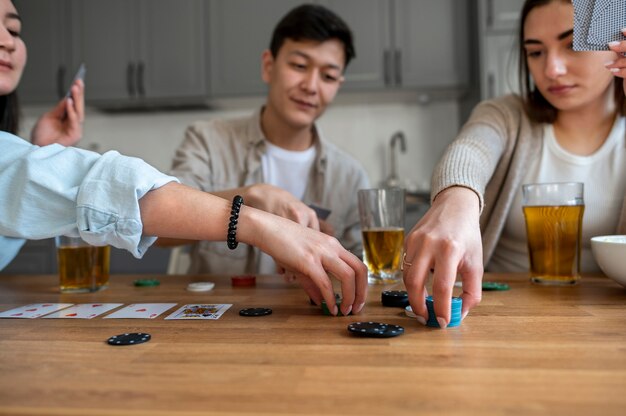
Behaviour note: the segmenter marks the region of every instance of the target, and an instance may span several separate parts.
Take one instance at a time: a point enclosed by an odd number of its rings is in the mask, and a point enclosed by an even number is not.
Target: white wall
[[[423,105],[413,98],[384,99],[364,96],[348,96],[348,98],[334,104],[321,119],[319,123],[327,138],[350,153],[362,163],[368,172],[373,185],[377,185],[389,175],[389,140],[395,131],[404,130],[407,140],[407,153],[398,156],[399,176],[407,181],[406,186],[410,189],[427,190],[429,186],[431,172],[445,147],[455,136],[459,127],[458,104],[454,99],[435,101]],[[101,152],[114,149],[124,154],[140,157],[161,170],[168,171],[174,151],[181,141],[185,127],[196,120],[218,117],[233,117],[249,114],[263,102],[259,99],[222,101],[219,110],[206,110],[108,113],[92,109],[88,109],[84,129],[84,137],[79,147],[94,149]],[[46,108],[30,107],[24,109],[23,136],[27,136],[35,120]]]

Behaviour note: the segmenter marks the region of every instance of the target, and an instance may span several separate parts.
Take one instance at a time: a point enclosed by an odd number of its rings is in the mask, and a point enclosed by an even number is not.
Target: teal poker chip
[[[510,289],[509,285],[505,283],[495,282],[483,282],[482,285],[482,290],[485,291],[505,291]]]
[[[450,321],[447,327],[456,327],[460,326],[462,319],[462,299],[459,297],[451,297],[451,310]],[[434,309],[434,303],[431,295],[426,298],[426,304],[428,312],[428,319],[426,325],[430,327],[439,328],[440,326],[437,319]]]
[[[141,287],[145,287],[156,286],[160,285],[160,281],[156,279],[138,279],[134,281],[134,286]]]

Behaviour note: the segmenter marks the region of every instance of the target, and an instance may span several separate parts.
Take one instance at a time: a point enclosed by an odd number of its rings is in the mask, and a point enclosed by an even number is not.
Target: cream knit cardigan
[[[450,144],[433,172],[431,198],[435,199],[437,194],[451,186],[462,186],[473,190],[479,196],[481,213],[480,224],[482,235],[484,265],[488,264],[499,239],[514,198],[520,187],[530,160],[539,156],[543,139],[543,126],[530,120],[526,114],[520,96],[509,95],[500,98],[483,102],[478,105],[454,142]],[[626,195],[624,195],[620,217],[615,234],[626,234]]]

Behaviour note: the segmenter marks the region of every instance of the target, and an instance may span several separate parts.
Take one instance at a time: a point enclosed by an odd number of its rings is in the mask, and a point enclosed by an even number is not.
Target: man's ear
[[[262,55],[262,63],[261,67],[262,77],[263,81],[267,84],[269,84],[274,64],[274,58],[270,50],[266,49]]]

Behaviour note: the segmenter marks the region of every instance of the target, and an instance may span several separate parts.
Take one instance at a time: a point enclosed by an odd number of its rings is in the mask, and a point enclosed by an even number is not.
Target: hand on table
[[[31,135],[31,143],[41,146],[56,143],[66,146],[73,146],[82,138],[84,115],[84,83],[80,80],[76,80],[71,89],[71,97],[62,99],[53,109],[42,115],[33,128]]]
[[[367,292],[367,268],[357,257],[342,247],[336,238],[327,235],[313,229],[304,227],[292,221],[276,216],[272,216],[256,211],[261,227],[252,237],[254,241],[250,242],[274,258],[278,266],[284,270],[287,275],[293,275],[302,286],[311,299],[319,305],[324,298],[332,314],[337,315],[337,309],[331,277],[341,282],[342,299],[341,310],[344,315],[360,312],[364,305]],[[242,212],[248,209],[243,206]],[[251,215],[256,214],[249,209]]]
[[[433,277],[433,297],[436,315],[441,327],[445,328],[450,321],[451,301],[454,282],[458,272],[461,276],[463,284],[462,301],[463,299],[462,318],[466,316],[470,309],[480,302],[482,293],[481,284],[483,269],[481,233],[479,226],[479,199],[472,190],[461,187],[451,187],[439,193],[427,213],[410,232],[405,240],[405,259],[403,269],[403,277],[413,311],[419,316],[418,320],[424,325],[428,319],[428,313],[424,299],[428,294],[425,287],[430,270],[434,268]]]

